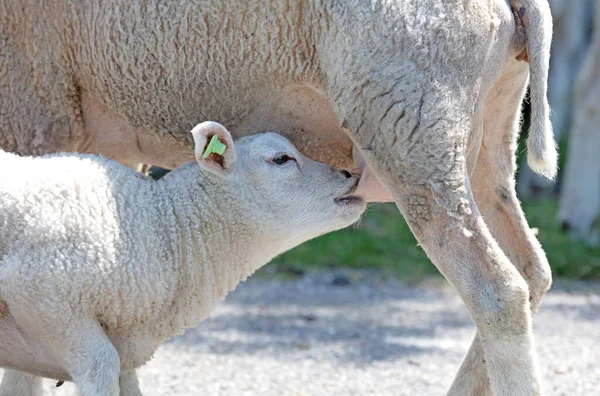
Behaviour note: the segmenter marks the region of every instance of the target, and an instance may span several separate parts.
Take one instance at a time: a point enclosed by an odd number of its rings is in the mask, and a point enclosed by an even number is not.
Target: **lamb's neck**
[[[247,200],[240,196],[240,190],[215,182],[209,177],[204,178],[190,177],[190,172],[199,171],[192,167],[165,178],[163,187],[169,203],[164,211],[168,239],[170,244],[167,248],[172,253],[173,267],[177,269],[177,287],[171,311],[173,315],[173,326],[181,329],[189,327],[206,317],[217,302],[221,300],[242,281],[271,259],[277,252],[267,248],[259,242],[259,238],[264,239],[264,234],[260,231],[258,223],[248,215],[252,212]]]

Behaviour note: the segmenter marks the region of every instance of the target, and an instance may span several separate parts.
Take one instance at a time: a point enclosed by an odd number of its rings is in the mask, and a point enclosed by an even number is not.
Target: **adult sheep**
[[[535,171],[552,178],[556,172],[556,153],[549,121],[546,87],[552,25],[547,0],[317,0],[264,2],[256,0],[135,1],[47,2],[36,0],[6,0],[0,6],[0,114],[0,146],[26,155],[66,149],[104,154],[126,163],[148,163],[172,168],[189,158],[187,132],[197,119],[216,119],[230,126],[234,137],[270,130],[280,131],[309,157],[342,168],[364,163],[363,185],[375,181],[368,168],[385,186],[372,200],[384,200],[389,192],[427,255],[462,297],[477,327],[477,335],[450,390],[450,394],[496,394],[529,395],[542,393],[531,325],[531,311],[536,311],[552,279],[544,252],[526,222],[514,190],[515,153],[521,103],[531,73],[532,126],[529,136],[529,163]]]

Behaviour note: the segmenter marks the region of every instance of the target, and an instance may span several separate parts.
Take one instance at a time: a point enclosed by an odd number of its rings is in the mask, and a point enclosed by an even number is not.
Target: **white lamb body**
[[[182,166],[160,181],[150,180],[109,159],[88,155],[67,154],[36,158],[24,158],[1,152],[0,163],[15,172],[5,172],[0,179],[0,300],[6,301],[8,309],[0,307],[0,365],[60,380],[74,380],[84,394],[95,394],[86,376],[78,372],[80,366],[88,366],[87,352],[92,355],[89,371],[98,370],[93,361],[98,358],[108,367],[114,356],[101,350],[114,344],[122,371],[131,372],[146,362],[162,342],[205,318],[219,301],[240,282],[279,253],[320,234],[346,226],[357,220],[365,207],[361,199],[334,200],[355,188],[357,178],[301,157],[285,139],[272,133],[244,139],[235,150],[236,166],[225,154],[224,171],[212,156],[199,162],[207,162],[205,169],[193,163]],[[295,158],[294,163],[279,165],[266,162],[282,153]],[[223,135],[212,123],[205,123],[208,133]]]
[[[165,202],[158,194],[159,185],[140,179],[120,165],[101,157],[70,155],[39,159],[24,159],[8,154],[1,154],[2,164],[15,162],[11,168],[21,170],[4,176],[2,182],[2,212],[0,250],[4,256],[0,267],[1,291],[3,298],[8,299],[25,286],[33,297],[47,299],[50,318],[66,318],[71,315],[98,318],[108,330],[116,328],[137,335],[141,324],[160,326],[150,318],[166,317],[177,286],[176,268],[172,259],[165,254],[169,246],[171,234],[168,226],[161,229],[161,224],[167,225],[173,220],[164,217],[159,207]],[[166,335],[163,329],[148,329],[156,338],[143,350],[132,353],[125,342],[117,342],[122,364],[128,368],[143,363]],[[42,375],[63,379],[69,375],[50,361],[42,363]],[[12,364],[7,359],[16,352],[0,354],[0,365]],[[74,313],[65,312],[64,301],[77,302],[68,308]],[[23,320],[39,320],[35,315]],[[24,362],[26,368],[35,362]],[[43,323],[44,328],[53,323]]]

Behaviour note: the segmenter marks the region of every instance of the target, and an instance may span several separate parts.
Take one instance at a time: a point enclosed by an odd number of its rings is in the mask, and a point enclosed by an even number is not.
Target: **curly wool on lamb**
[[[73,380],[84,395],[104,395],[109,387],[112,395],[129,386],[137,388],[135,370],[149,360],[161,343],[206,318],[217,303],[246,278],[277,255],[311,238],[350,225],[364,212],[366,205],[359,197],[344,201],[356,187],[359,178],[303,157],[288,140],[275,133],[261,133],[234,143],[228,131],[219,123],[205,122],[192,129],[197,161],[179,167],[159,181],[141,177],[127,167],[107,158],[86,154],[55,154],[38,158],[22,157],[0,151],[0,164],[16,169],[0,175],[0,366],[62,381]],[[202,154],[210,139],[222,141],[222,148],[208,156]],[[100,369],[97,362],[101,362],[102,375],[89,375]],[[19,383],[19,376],[8,376]]]

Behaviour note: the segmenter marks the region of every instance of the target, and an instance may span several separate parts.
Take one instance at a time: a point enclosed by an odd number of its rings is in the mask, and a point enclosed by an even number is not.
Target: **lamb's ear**
[[[235,160],[235,152],[232,138],[228,130],[220,124],[212,121],[208,121],[199,124],[193,128],[192,133],[195,145],[195,157],[200,166],[218,175],[223,176],[232,171]],[[215,135],[219,141],[213,141],[213,145],[208,146]],[[222,151],[223,144],[226,150]],[[207,148],[209,153],[206,156]]]

